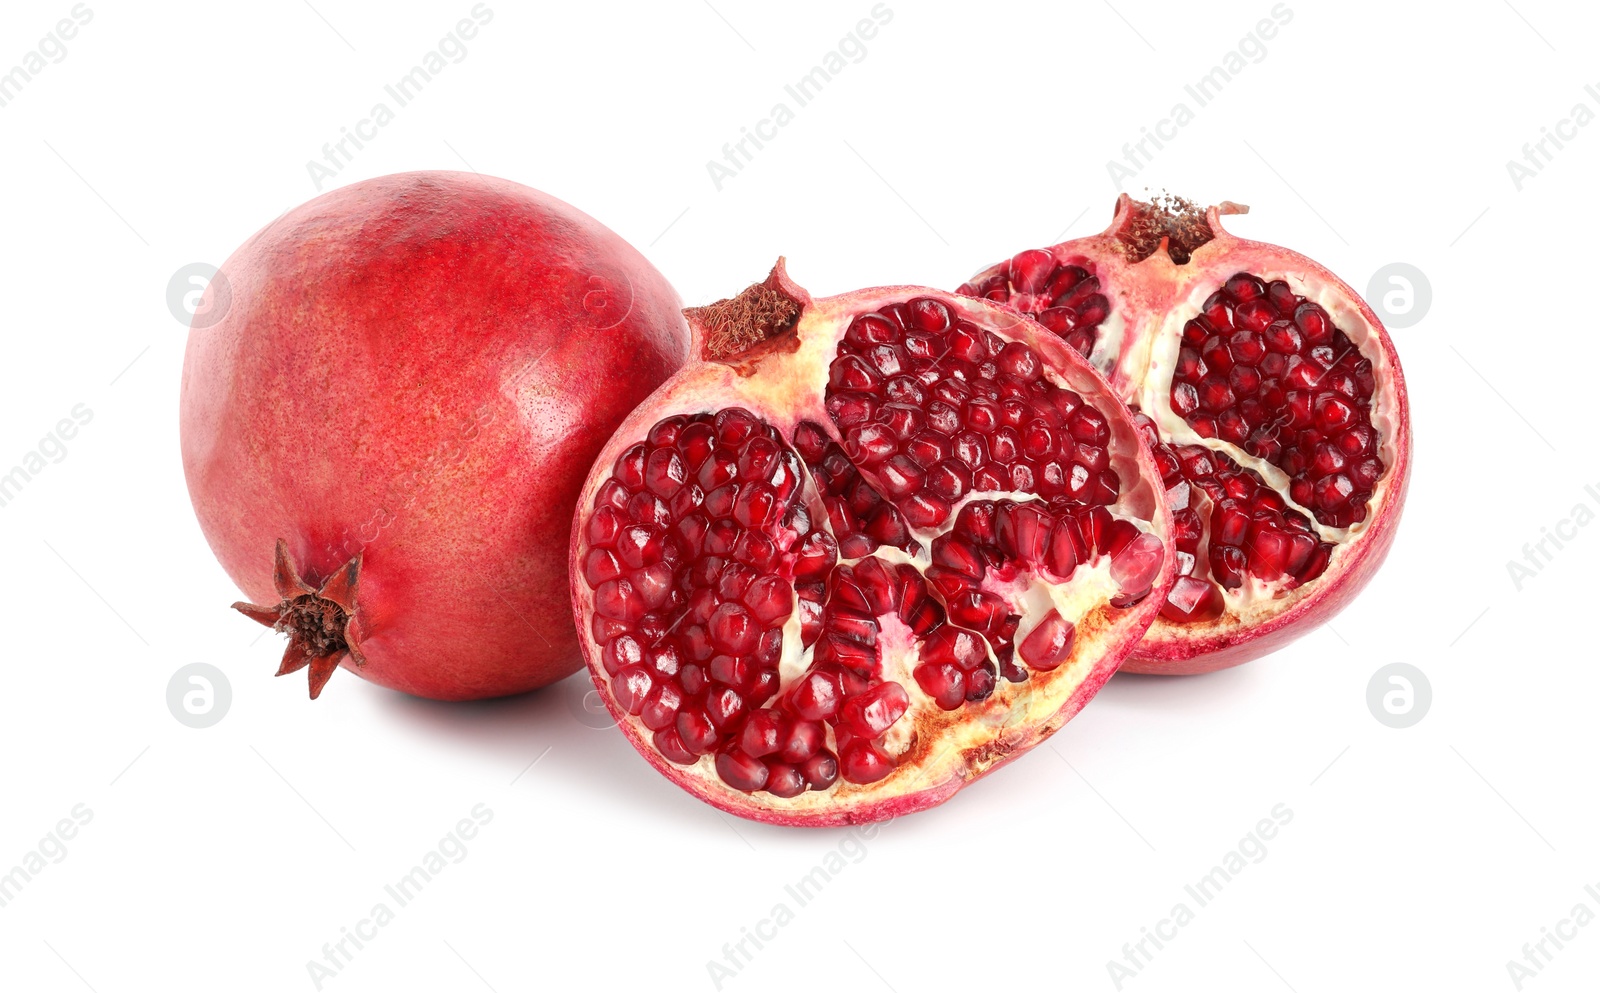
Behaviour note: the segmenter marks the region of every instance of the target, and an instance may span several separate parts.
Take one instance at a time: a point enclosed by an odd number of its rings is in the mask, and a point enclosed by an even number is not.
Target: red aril
[[[1036,744],[1077,712],[1138,640],[1164,602],[1173,574],[1169,516],[1156,467],[1127,411],[1087,362],[1057,339],[1002,307],[918,287],[887,287],[816,300],[788,279],[781,262],[769,279],[735,298],[689,311],[696,356],[625,421],[601,455],[581,495],[572,535],[572,594],[582,641],[597,688],[634,746],[665,776],[723,810],[774,823],[818,825],[870,821],[925,808]]]
[[[241,247],[222,268],[233,302],[221,322],[191,330],[182,383],[181,422],[184,467],[199,523],[225,570],[253,602],[238,609],[290,635],[280,675],[308,667],[312,698],[340,664],[384,686],[435,699],[473,699],[521,692],[555,681],[581,665],[570,617],[566,548],[577,492],[597,451],[626,414],[684,360],[689,342],[678,298],[664,278],[621,238],[568,204],[514,183],[462,173],[410,173],[361,182],[329,193],[284,215]],[[578,565],[591,578],[621,573],[629,559],[650,552],[620,540],[615,551]],[[664,596],[666,575],[640,575],[636,596],[644,603]]]
[[[1312,260],[1287,249],[1235,237],[1221,228],[1220,217],[1247,209],[1227,202],[1204,211],[1173,197],[1146,204],[1123,195],[1107,231],[1046,249],[1028,250],[973,277],[959,293],[1005,304],[1030,315],[1090,360],[1132,408],[1160,468],[1172,510],[1179,573],[1158,619],[1123,668],[1132,672],[1193,673],[1239,664],[1283,646],[1342,609],[1368,581],[1390,548],[1405,498],[1411,441],[1406,386],[1394,347],[1375,314],[1350,287]]]

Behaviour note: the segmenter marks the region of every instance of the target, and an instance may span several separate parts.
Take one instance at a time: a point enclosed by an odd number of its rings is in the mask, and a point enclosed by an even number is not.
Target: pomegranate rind
[[[661,775],[717,808],[742,817],[776,825],[825,827],[876,822],[937,806],[971,782],[1009,762],[1048,737],[1079,712],[1131,652],[1155,618],[1176,576],[1170,541],[1171,519],[1155,464],[1125,407],[1112,395],[1105,380],[1083,358],[1031,320],[1005,308],[924,287],[889,286],[814,300],[789,281],[780,264],[769,283],[783,286],[803,307],[791,341],[764,343],[749,360],[691,362],[629,416],[600,455],[580,495],[572,536],[571,591],[581,645],[594,683],[611,716],[637,750]],[[747,793],[724,784],[714,770],[714,755],[703,755],[692,765],[676,765],[663,757],[652,743],[649,730],[615,701],[591,625],[595,596],[583,579],[579,560],[585,549],[585,528],[597,491],[611,477],[614,460],[665,417],[742,406],[761,416],[790,440],[802,420],[831,427],[824,400],[828,366],[853,317],[914,297],[936,297],[959,315],[1037,350],[1053,376],[1107,416],[1119,464],[1127,471],[1120,508],[1143,519],[1168,549],[1149,594],[1129,608],[1112,608],[1108,601],[1078,619],[1073,660],[1049,672],[1031,671],[1018,691],[942,714],[922,694],[907,714],[911,746],[887,778],[861,786],[841,779],[830,788],[784,799],[765,792]],[[901,684],[917,698],[920,693],[906,668]]]
[[[560,545],[591,457],[631,409],[687,359],[690,337],[677,292],[647,260],[615,233],[568,203],[513,182],[467,172],[407,172],[349,184],[298,206],[258,232],[228,259],[207,294],[231,287],[231,305],[220,320],[189,333],[181,386],[181,449],[186,480],[199,523],[220,564],[252,603],[278,609],[282,596],[274,580],[275,549],[281,540],[295,569],[315,587],[360,556],[360,593],[345,634],[360,654],[340,653],[338,665],[374,683],[431,700],[473,700],[527,692],[566,677],[582,667],[578,643],[570,624],[566,557]]]

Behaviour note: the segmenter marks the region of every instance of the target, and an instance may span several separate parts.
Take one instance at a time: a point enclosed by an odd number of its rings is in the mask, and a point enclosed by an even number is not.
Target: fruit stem
[[[1209,210],[1184,197],[1163,193],[1146,202],[1135,200],[1125,194],[1119,197],[1113,229],[1130,261],[1140,261],[1164,249],[1174,263],[1180,265],[1187,263],[1195,250],[1223,232],[1216,219],[1219,215],[1248,213],[1249,207],[1224,200]]]
[[[791,281],[786,272],[784,259],[780,257],[765,281],[749,286],[737,296],[700,307],[685,309],[684,314],[700,345],[703,358],[709,361],[731,361],[750,357],[752,353],[785,337],[793,338],[802,311],[811,301],[809,294]]]

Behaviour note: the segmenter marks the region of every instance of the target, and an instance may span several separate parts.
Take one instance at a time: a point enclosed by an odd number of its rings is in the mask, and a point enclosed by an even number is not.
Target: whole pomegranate
[[[814,300],[787,277],[781,261],[768,280],[733,299],[689,311],[697,357],[632,414],[603,450],[581,494],[572,534],[572,593],[583,649],[602,699],[636,748],[665,776],[722,810],[773,823],[819,825],[870,821],[928,807],[1036,744],[1072,717],[1112,673],[1160,610],[1174,571],[1161,479],[1130,415],[1088,363],[1057,339],[1005,308],[918,287],[885,287]]]
[[[1106,232],[1041,250],[1029,250],[978,274],[957,292],[1011,305],[1056,333],[1107,376],[1115,392],[1136,409],[1141,430],[1154,449],[1173,512],[1179,575],[1158,618],[1123,669],[1151,673],[1195,673],[1239,664],[1281,647],[1341,610],[1371,578],[1393,541],[1408,485],[1411,443],[1407,392],[1398,357],[1380,321],[1355,291],[1312,260],[1282,247],[1235,238],[1222,228],[1219,217],[1249,209],[1229,202],[1203,211],[1176,197],[1145,204],[1122,195]]]
[[[674,289],[642,256],[609,229],[562,201],[508,181],[452,172],[418,172],[373,179],[330,192],[284,215],[237,250],[207,293],[231,289],[231,305],[219,323],[191,329],[182,380],[181,437],[185,471],[199,523],[224,568],[252,601],[237,608],[290,636],[280,675],[308,667],[313,699],[339,664],[381,685],[432,699],[473,699],[522,692],[560,679],[581,665],[568,601],[566,544],[577,494],[593,458],[625,415],[685,360],[689,338]]]

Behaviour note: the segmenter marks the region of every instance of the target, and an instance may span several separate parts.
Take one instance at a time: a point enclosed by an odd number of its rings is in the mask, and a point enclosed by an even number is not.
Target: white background
[[[720,192],[705,169],[871,11],[870,0],[779,5],[737,0],[598,7],[489,1],[493,22],[328,185],[417,168],[474,169],[524,182],[579,205],[636,243],[694,304],[732,294],[786,253],[794,276],[818,295],[886,282],[955,286],[980,265],[1104,225],[1116,191],[1105,164],[1184,101],[1196,116],[1127,186],[1251,204],[1231,230],[1309,253],[1363,291],[1380,266],[1409,262],[1432,283],[1432,308],[1394,335],[1413,393],[1416,465],[1403,529],[1382,574],[1335,622],[1266,660],[1198,679],[1119,678],[1048,744],[937,809],[859,834],[773,829],[721,815],[664,781],[584,708],[585,676],[518,700],[451,706],[408,699],[342,673],[309,705],[303,677],[271,679],[281,645],[226,606],[237,596],[192,519],[178,456],[176,411],[185,329],[166,308],[167,281],[186,263],[222,261],[248,234],[318,191],[305,168],[468,14],[473,2],[160,3],[89,2],[94,19],[0,111],[0,472],[19,462],[80,402],[94,418],[0,513],[5,682],[0,692],[0,873],[19,863],[80,803],[94,818],[0,913],[0,989],[313,990],[307,968],[479,803],[494,820],[323,989],[715,989],[707,968],[841,845],[857,856],[722,988],[734,990],[1116,989],[1106,966],[1159,921],[1279,803],[1293,820],[1124,990],[1515,990],[1506,964],[1583,902],[1600,911],[1594,745],[1597,526],[1586,528],[1518,591],[1506,564],[1600,493],[1593,437],[1595,198],[1600,126],[1588,125],[1518,191],[1505,164],[1592,96],[1597,14],[1547,0],[1434,5],[1288,2],[1294,17],[1206,108],[1184,92],[1269,16],[1270,0],[1198,4],[888,5],[893,21]],[[1366,707],[1368,679],[1390,662],[1416,664],[1432,683],[1432,710],[1408,730],[1382,726]],[[195,661],[228,673],[233,706],[216,727],[192,730],[168,713],[167,681]],[[0,73],[34,49],[72,2],[27,0],[0,8]],[[1587,925],[1523,989],[1590,990],[1600,970],[1600,925]]]

